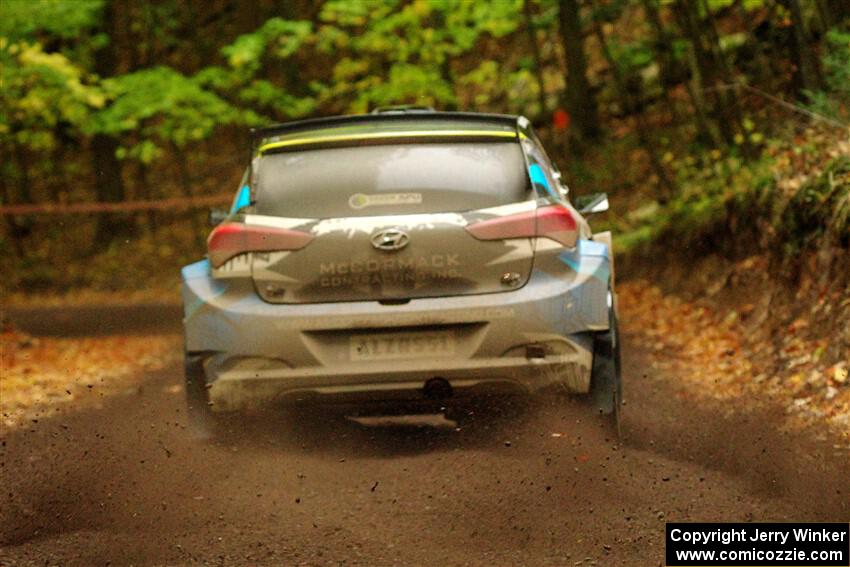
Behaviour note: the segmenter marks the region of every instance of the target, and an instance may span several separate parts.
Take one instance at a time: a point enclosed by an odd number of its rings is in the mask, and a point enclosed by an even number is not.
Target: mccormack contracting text
[[[666,528],[666,565],[670,567],[699,567],[703,566],[766,567],[780,566],[827,567],[850,566],[850,524],[844,523],[667,523]]]

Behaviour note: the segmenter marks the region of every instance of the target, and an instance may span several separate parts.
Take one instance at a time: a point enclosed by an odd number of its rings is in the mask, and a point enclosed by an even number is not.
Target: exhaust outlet
[[[439,400],[451,397],[454,393],[450,384],[446,379],[439,377],[435,377],[428,380],[425,384],[423,390],[425,397],[432,400]]]

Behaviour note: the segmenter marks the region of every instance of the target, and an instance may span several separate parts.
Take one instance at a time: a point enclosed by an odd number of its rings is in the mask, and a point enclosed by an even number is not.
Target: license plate
[[[455,353],[456,340],[453,332],[449,331],[431,332],[359,335],[350,338],[350,357],[352,361],[365,361],[398,360],[420,358],[427,358],[435,356],[451,355]]]

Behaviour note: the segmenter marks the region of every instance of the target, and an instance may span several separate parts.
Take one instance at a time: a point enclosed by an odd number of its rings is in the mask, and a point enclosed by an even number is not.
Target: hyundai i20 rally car
[[[593,195],[579,211],[570,202],[558,172],[525,117],[467,113],[397,111],[385,113],[306,120],[256,130],[252,159],[228,214],[209,234],[207,258],[182,268],[185,335],[186,385],[190,419],[202,427],[219,414],[263,406],[327,402],[396,405],[434,401],[444,405],[485,396],[565,391],[590,396],[597,411],[617,415],[620,398],[619,346],[610,233],[593,234],[582,214],[608,209],[604,194]]]

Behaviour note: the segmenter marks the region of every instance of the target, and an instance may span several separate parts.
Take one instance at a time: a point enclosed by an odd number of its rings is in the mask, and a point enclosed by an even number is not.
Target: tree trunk
[[[655,56],[659,66],[659,82],[664,100],[671,112],[674,122],[678,124],[682,124],[687,121],[682,117],[667,89],[681,82],[677,78],[674,69],[673,57],[674,49],[672,40],[663,25],[658,9],[653,0],[642,0],[642,5],[646,16],[651,25],[655,36],[654,41]],[[689,83],[685,82],[686,90],[694,106],[698,132],[699,136],[709,138],[709,132],[703,108],[697,108]]]
[[[704,29],[699,17],[699,6],[692,0],[679,0],[674,6],[674,13],[680,27],[689,41],[692,51],[691,70],[692,74],[695,103],[702,105],[704,94],[708,87],[714,88],[712,98],[714,102],[713,114],[723,139],[726,143],[733,143],[735,131],[733,127],[734,113],[728,107],[729,100],[724,93],[715,89],[721,86],[719,63],[710,40],[707,45],[704,35]]]
[[[148,167],[141,160],[138,161],[137,180],[137,185],[140,189],[139,193],[144,196],[145,199],[150,199],[153,197],[150,192],[149,175]],[[147,216],[148,231],[154,234],[158,226],[157,211],[152,209],[147,212],[146,218]]]
[[[845,0],[825,0],[827,5],[826,7],[829,19],[832,22],[840,22],[846,18],[850,17],[850,3]]]
[[[792,56],[794,56],[799,88],[810,91],[819,90],[823,85],[819,74],[814,52],[811,46],[799,0],[785,0],[785,5],[790,10],[794,43]]]
[[[172,149],[178,169],[181,187],[184,196],[189,198],[193,196],[192,183],[187,157],[183,149],[172,143]],[[190,216],[190,220],[197,245],[203,247],[205,240],[205,230],[200,222],[195,210],[191,209],[187,212]]]
[[[559,0],[559,13],[560,33],[567,66],[566,75],[566,99],[567,107],[577,131],[574,136],[584,141],[590,141],[598,138],[600,134],[600,129],[597,105],[594,94],[587,78],[587,66],[584,48],[584,40],[581,27],[578,0]]]
[[[833,26],[833,22],[829,8],[828,1],[826,0],[815,0],[818,16],[822,29],[824,33]]]
[[[18,194],[20,201],[27,204],[32,203],[28,157],[23,146],[18,143],[13,144],[14,152],[14,160],[17,166],[18,172]],[[23,258],[26,254],[26,247],[24,241],[31,231],[31,220],[26,218],[21,222],[14,216],[10,215],[7,218],[11,231],[11,235],[18,257]],[[6,182],[4,177],[3,184],[3,201],[8,204],[12,202],[6,190]]]
[[[543,118],[547,113],[544,85],[542,59],[536,35],[536,31],[533,25],[530,0],[523,0],[525,26],[528,37],[528,41],[531,51],[534,63],[534,73],[538,87],[538,101],[539,109],[537,114],[539,119]]]
[[[755,35],[755,25],[753,24],[751,15],[747,12],[744,0],[736,0],[735,6],[739,19],[743,22],[744,30],[747,36],[747,41],[752,45],[753,53],[753,60],[749,61],[750,71],[756,82],[760,84],[766,84],[771,76],[771,71],[770,58],[766,56],[761,42]]]
[[[93,171],[95,178],[96,199],[101,202],[119,202],[125,200],[125,192],[120,163],[116,156],[118,142],[115,138],[102,134],[95,134],[92,139],[91,146]],[[104,6],[102,29],[113,38],[108,44],[98,50],[95,55],[95,71],[102,78],[108,78],[116,73],[117,57],[114,41],[116,24],[115,2],[106,2]],[[106,246],[116,234],[126,233],[127,223],[121,221],[120,216],[112,214],[100,214],[94,241],[98,246]]]
[[[637,110],[637,102],[625,82],[616,61],[610,51],[601,25],[598,20],[594,19],[593,28],[603,54],[611,70],[616,88],[624,106],[627,116],[634,116],[636,121],[635,131],[641,145],[647,153],[650,161],[650,165],[659,180],[656,197],[659,202],[664,203],[670,199],[674,191],[673,185],[666,170],[660,160],[654,144],[648,135],[649,127],[642,112]]]
[[[707,31],[710,50],[714,60],[717,84],[720,89],[717,94],[723,110],[725,119],[731,122],[732,129],[739,133],[743,132],[743,112],[738,100],[737,92],[724,87],[733,85],[735,81],[731,67],[721,47],[719,34],[710,10],[707,0],[701,0],[703,8],[706,14],[706,21],[702,27]],[[748,156],[753,157],[752,152],[753,150],[745,139],[743,146],[744,153]]]

